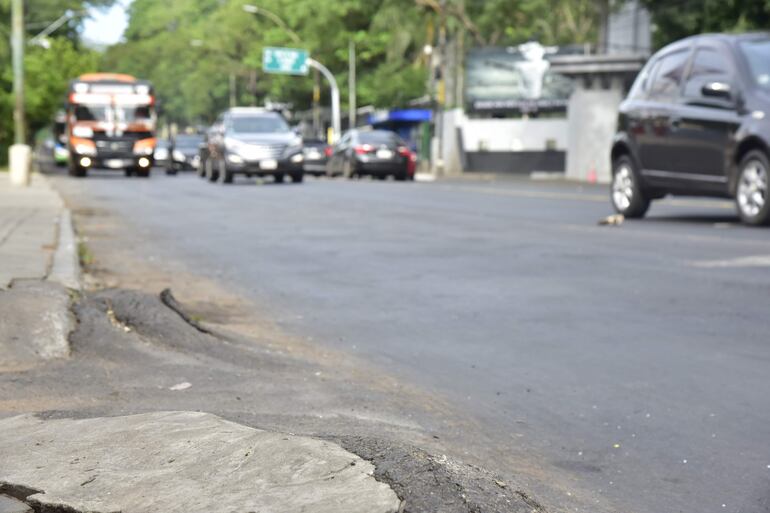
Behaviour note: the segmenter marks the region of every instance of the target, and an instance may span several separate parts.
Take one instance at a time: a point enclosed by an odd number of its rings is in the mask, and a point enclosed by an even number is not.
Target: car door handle
[[[672,116],[670,119],[669,123],[672,130],[677,130],[679,129],[681,125],[681,121],[682,121],[680,117]]]

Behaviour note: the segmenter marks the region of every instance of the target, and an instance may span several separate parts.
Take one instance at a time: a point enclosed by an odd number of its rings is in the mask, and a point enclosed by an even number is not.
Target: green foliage
[[[653,35],[655,47],[659,47],[687,36],[710,32],[742,32],[754,30],[767,30],[770,26],[770,0],[642,0],[642,2],[651,12],[656,29]]]
[[[94,52],[79,47],[77,29],[84,15],[82,11],[87,6],[108,6],[114,0],[93,0],[86,2],[79,0],[31,0],[26,2],[25,23],[27,41],[69,10],[79,13],[57,30],[49,40],[51,46],[47,49],[40,46],[26,45],[25,54],[25,101],[29,136],[50,123],[56,111],[62,106],[69,80],[84,72],[98,69],[99,57]],[[0,87],[0,162],[7,160],[7,148],[13,139],[13,76],[11,66],[11,51],[9,43],[10,29],[10,0],[0,0]]]

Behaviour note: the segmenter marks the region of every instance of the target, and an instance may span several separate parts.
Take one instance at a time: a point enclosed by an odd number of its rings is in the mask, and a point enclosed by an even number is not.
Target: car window
[[[674,99],[678,96],[679,87],[684,74],[686,64],[689,53],[689,50],[680,50],[668,54],[662,57],[654,75],[649,90],[649,98],[658,101],[670,101]]]
[[[702,96],[701,89],[706,82],[730,82],[730,65],[725,56],[715,49],[702,47],[697,49],[693,59],[693,63],[684,88],[684,95],[687,97],[697,98]]]
[[[649,61],[647,65],[642,70],[637,77],[629,93],[628,97],[631,99],[640,99],[646,96],[649,89],[651,78],[657,70],[660,64],[660,59],[653,61]]]
[[[740,47],[741,51],[749,65],[753,81],[757,86],[767,90],[770,89],[770,39],[757,39],[759,40],[745,41],[740,43]]]
[[[391,132],[379,131],[374,131],[370,132],[363,132],[359,135],[359,139],[362,143],[375,144],[395,144],[398,142],[398,138],[396,134]]]

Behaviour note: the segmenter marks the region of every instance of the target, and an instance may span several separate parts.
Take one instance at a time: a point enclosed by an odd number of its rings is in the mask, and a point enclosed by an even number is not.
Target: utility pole
[[[356,53],[355,42],[351,39],[349,42],[349,72],[348,76],[349,98],[349,128],[351,129],[356,126]]]
[[[11,183],[25,186],[29,184],[29,177],[31,158],[31,150],[26,144],[25,103],[24,96],[24,21],[23,0],[12,0],[11,6],[12,12],[12,34],[11,39],[12,51],[13,84],[14,100],[14,118],[15,144],[9,149],[9,166]]]
[[[229,77],[229,103],[230,107],[236,107],[236,77],[234,72],[230,72]]]
[[[24,85],[24,69],[23,65],[24,57],[24,28],[23,21],[24,17],[23,8],[23,0],[12,0],[12,57],[13,79],[13,89],[15,101],[14,110],[15,144],[26,144],[26,139]]]

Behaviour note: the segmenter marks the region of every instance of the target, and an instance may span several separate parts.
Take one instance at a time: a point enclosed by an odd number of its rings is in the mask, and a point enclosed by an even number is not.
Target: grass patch
[[[94,263],[94,257],[87,244],[82,241],[78,241],[78,256],[81,266],[86,267]]]

